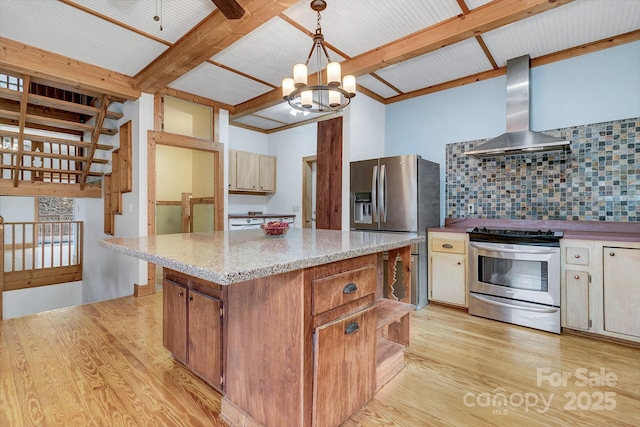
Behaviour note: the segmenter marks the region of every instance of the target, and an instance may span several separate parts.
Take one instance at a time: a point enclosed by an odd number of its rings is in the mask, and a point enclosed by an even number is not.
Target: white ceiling
[[[134,76],[216,9],[210,0],[0,0],[0,36],[124,74]],[[527,54],[533,59],[640,29],[640,0],[578,0],[481,34],[480,40],[474,37],[380,69],[374,74],[358,76],[359,87],[381,101],[461,78],[503,67],[508,59]],[[300,0],[280,15],[275,17],[213,57],[170,83],[169,87],[234,106],[279,88],[282,78],[290,76],[293,64],[305,61],[312,44],[309,34],[316,30],[316,13],[310,9],[308,0]],[[329,0],[320,22],[333,61],[347,60],[483,6],[505,1],[469,0]],[[309,119],[301,115],[292,116],[286,104],[282,103],[245,116],[232,117],[233,123],[267,131]],[[152,17],[161,15],[162,28]],[[302,32],[291,21],[307,30]],[[488,53],[483,50],[481,42],[486,45]]]

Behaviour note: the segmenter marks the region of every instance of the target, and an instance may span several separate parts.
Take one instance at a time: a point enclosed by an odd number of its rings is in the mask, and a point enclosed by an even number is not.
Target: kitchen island
[[[336,426],[351,415],[404,366],[404,349],[409,343],[409,316],[414,306],[402,301],[410,301],[410,246],[426,239],[419,235],[300,229],[291,229],[285,237],[265,238],[260,230],[247,230],[108,239],[100,242],[102,246],[164,267],[163,296],[164,303],[163,342],[175,357],[224,394],[220,415],[232,425]],[[388,276],[396,279],[389,281],[388,298],[383,298],[383,252],[389,253]]]

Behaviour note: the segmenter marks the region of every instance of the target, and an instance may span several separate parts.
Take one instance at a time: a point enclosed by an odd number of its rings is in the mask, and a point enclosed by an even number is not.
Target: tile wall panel
[[[467,150],[487,140],[480,140],[448,144],[446,148],[446,195],[447,217],[452,218],[487,218],[510,219],[560,220],[613,221],[631,222],[640,220],[640,118],[635,118],[610,122],[546,131],[547,134],[566,138],[571,141],[571,150],[566,152],[538,153],[479,159],[464,154]],[[474,214],[468,213],[469,204],[474,204]]]

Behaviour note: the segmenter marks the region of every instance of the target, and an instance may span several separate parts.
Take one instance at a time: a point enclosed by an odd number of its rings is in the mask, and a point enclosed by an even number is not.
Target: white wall
[[[118,126],[132,119],[132,138],[133,192],[123,194],[123,214],[115,216],[114,236],[103,234],[103,199],[77,199],[76,208],[76,218],[85,222],[83,285],[82,299],[84,303],[104,300],[132,294],[135,283],[143,285],[147,283],[146,263],[130,257],[103,248],[98,245],[99,240],[114,237],[134,237],[147,235],[147,130],[153,128],[153,95],[143,94],[139,100],[122,104],[122,110],[124,117],[116,124]],[[101,143],[112,144],[114,148],[119,146],[119,135],[108,138],[101,138]]]
[[[531,69],[531,129],[539,131],[612,120],[640,117],[640,41]],[[431,94],[390,105],[386,107],[385,155],[391,155],[414,152],[441,165],[441,217],[444,222],[446,205],[444,183],[445,149],[446,144],[494,137],[506,131],[506,76],[496,78]]]
[[[5,196],[0,196],[0,216],[2,216],[5,222],[30,222],[35,221],[35,197]]]
[[[308,156],[316,155],[317,123],[312,123],[268,135],[268,155],[277,156],[276,193],[267,197],[267,212],[281,214],[295,214],[295,227],[302,227],[302,173],[303,169],[302,158]]]

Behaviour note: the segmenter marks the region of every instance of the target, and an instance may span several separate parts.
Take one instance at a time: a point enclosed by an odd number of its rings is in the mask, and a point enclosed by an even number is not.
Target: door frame
[[[214,157],[213,161],[215,169],[214,203],[214,230],[224,230],[224,144],[211,140],[207,140],[160,131],[147,130],[147,137],[147,236],[155,236],[156,220],[156,144],[202,151],[212,152]],[[155,274],[155,264],[148,262],[147,285],[134,284],[134,297],[142,296],[156,293]],[[162,95],[156,94],[154,98],[154,109],[155,119],[154,128],[163,129]],[[213,108],[212,121],[214,130],[212,134],[214,139],[218,139],[219,119],[219,108]]]
[[[313,165],[317,163],[317,155],[307,156],[302,158],[302,228],[313,228],[312,225],[314,220],[313,215],[313,200],[314,196],[313,191]]]

